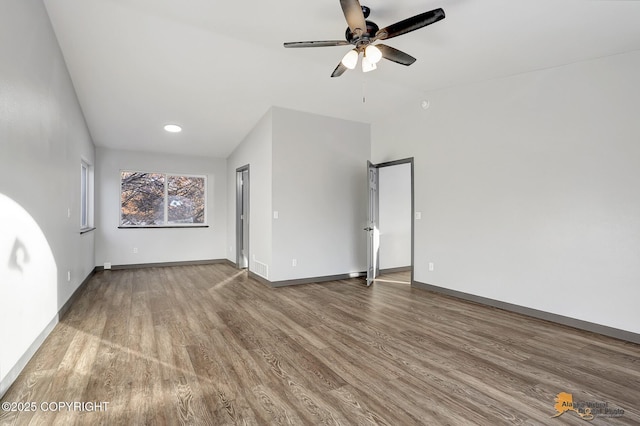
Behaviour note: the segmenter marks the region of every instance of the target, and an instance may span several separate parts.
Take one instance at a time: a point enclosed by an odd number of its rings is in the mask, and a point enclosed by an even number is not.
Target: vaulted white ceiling
[[[512,75],[640,49],[640,1],[603,0],[361,0],[372,9],[369,19],[382,27],[411,16],[442,6],[447,18],[433,25],[384,42],[416,57],[419,61],[407,68],[384,60],[375,71],[364,74],[357,68],[336,79],[329,76],[349,47],[328,47],[308,49],[283,49],[283,41],[342,39],[347,26],[338,0],[251,0],[222,2],[215,0],[44,0],[93,138],[96,145],[125,149],[226,157],[272,105],[342,118],[373,123],[414,102],[416,106],[434,90]],[[179,134],[168,134],[161,129],[165,123],[179,123],[185,130]]]

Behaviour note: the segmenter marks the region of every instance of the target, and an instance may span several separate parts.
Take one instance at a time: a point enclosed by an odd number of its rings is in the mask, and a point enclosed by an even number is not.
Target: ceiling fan
[[[381,29],[374,22],[366,20],[370,13],[370,9],[365,6],[361,6],[358,0],[339,0],[348,25],[345,35],[345,40],[307,41],[283,43],[285,48],[323,47],[353,45],[353,49],[348,52],[332,73],[331,77],[341,76],[346,70],[355,68],[361,52],[363,54],[362,63],[363,73],[376,69],[376,64],[383,58],[407,66],[415,62],[416,58],[392,47],[382,44],[372,44],[379,40],[385,40],[408,33],[434,23],[445,18],[444,10],[439,8],[405,19]]]

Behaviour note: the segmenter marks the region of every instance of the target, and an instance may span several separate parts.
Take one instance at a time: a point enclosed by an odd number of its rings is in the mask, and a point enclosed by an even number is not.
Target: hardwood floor
[[[573,395],[573,401],[608,403],[610,409],[624,409],[622,418],[595,417],[589,424],[640,424],[640,346],[393,283],[376,282],[368,289],[357,279],[274,289],[268,288],[225,264],[98,272],[82,294],[6,394],[1,402],[36,402],[37,410],[28,412],[0,411],[0,424],[122,425],[311,424],[455,425],[544,424],[588,424],[571,410],[555,418],[554,399],[562,391]],[[42,410],[42,402],[107,402],[106,409],[98,412],[62,409]]]
[[[405,284],[409,285],[411,282],[411,271],[403,271],[399,272],[393,272],[383,273],[376,277],[374,281],[381,282],[387,282],[392,283]]]

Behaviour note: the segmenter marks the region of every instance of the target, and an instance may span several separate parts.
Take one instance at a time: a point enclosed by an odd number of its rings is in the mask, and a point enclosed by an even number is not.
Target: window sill
[[[90,232],[95,230],[97,228],[93,227],[90,227],[92,228],[85,228],[80,230],[80,234],[82,235]]]
[[[118,226],[118,229],[182,229],[203,228],[207,228],[210,226],[208,225],[179,226],[179,225],[174,226],[169,225],[165,226]]]

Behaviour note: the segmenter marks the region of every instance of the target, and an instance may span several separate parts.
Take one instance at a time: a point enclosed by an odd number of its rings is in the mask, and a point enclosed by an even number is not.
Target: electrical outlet
[[[429,262],[428,265],[428,270],[430,271],[434,271],[434,264],[433,262]]]
[[[110,270],[112,267],[111,262],[105,262],[104,265],[104,269],[106,270]]]
[[[70,282],[71,280],[71,271],[67,271],[67,281]]]
[[[136,247],[133,248],[133,253],[136,254],[138,253],[138,248]]]
[[[292,267],[296,267],[297,265],[297,259],[293,258],[295,259],[292,259]]]

